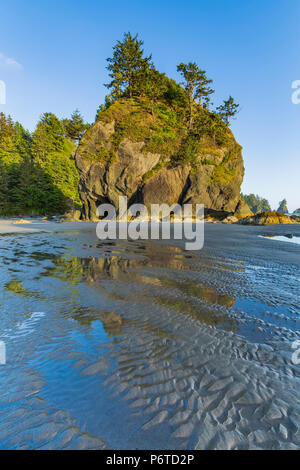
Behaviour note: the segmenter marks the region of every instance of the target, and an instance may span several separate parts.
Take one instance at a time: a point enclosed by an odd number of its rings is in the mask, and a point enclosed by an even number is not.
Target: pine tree
[[[209,95],[215,91],[208,85],[213,82],[206,77],[206,71],[199,69],[198,65],[194,62],[189,62],[188,64],[180,63],[177,67],[177,71],[183,75],[185,81],[183,84],[187,93],[188,97],[189,109],[189,120],[188,129],[190,130],[192,126],[193,118],[193,111],[194,103],[197,99],[201,108],[204,104],[207,108],[209,101]]]
[[[138,40],[138,35],[132,37],[131,33],[129,32],[124,34],[123,42],[119,41],[113,48],[113,57],[107,59],[108,64],[109,75],[112,79],[111,83],[104,85],[108,88],[112,88],[112,93],[115,98],[119,98],[126,90],[131,99],[133,96],[133,89],[136,83],[139,72],[150,64],[151,56],[143,58],[144,52],[142,48],[143,42],[144,41]]]
[[[78,142],[81,138],[84,133],[88,128],[89,124],[85,123],[83,118],[78,109],[76,109],[72,114],[70,119],[64,119],[63,122],[64,128],[65,126],[66,137],[73,142]]]
[[[61,151],[64,147],[65,136],[64,138],[65,131],[64,127],[61,121],[52,113],[44,113],[41,118],[37,125],[36,129],[33,134],[32,151],[33,155],[37,160],[41,160],[45,159],[50,152]]]
[[[10,115],[6,116],[2,111],[0,114],[0,142],[2,142],[6,139],[8,138],[12,138],[15,133],[14,124],[12,119]]]
[[[18,122],[16,122],[14,126],[15,132],[15,139],[14,137],[16,147],[17,147],[18,152],[22,157],[29,156],[31,151],[32,137],[31,133],[27,130],[25,130],[23,126]]]
[[[235,117],[234,116],[239,112],[238,107],[239,109],[239,104],[235,103],[233,97],[229,96],[228,100],[224,100],[224,104],[217,107],[217,110],[225,123],[228,125],[230,124],[230,119]]]
[[[277,210],[277,212],[281,212],[281,213],[285,214],[289,213],[287,205],[287,201],[288,200],[284,199],[283,200],[279,202],[279,206]]]
[[[56,116],[51,113],[45,113],[39,122],[33,135],[32,150],[33,161],[35,168],[44,173],[42,179],[44,190],[47,195],[43,198],[50,213],[60,213],[65,211],[67,207],[67,201],[70,200],[78,201],[78,193],[77,189],[78,183],[78,174],[75,167],[74,156],[74,152],[75,148],[74,144],[65,138],[65,129],[62,123]]]

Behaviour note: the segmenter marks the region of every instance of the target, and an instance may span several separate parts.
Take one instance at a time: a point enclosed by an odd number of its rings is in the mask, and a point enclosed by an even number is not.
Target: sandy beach
[[[61,223],[34,221],[20,225],[7,220],[1,222],[0,253],[0,279],[1,299],[0,340],[6,343],[7,363],[1,366],[0,389],[2,405],[0,411],[0,448],[33,449],[133,449],[294,449],[300,446],[299,368],[292,360],[294,340],[299,340],[299,288],[300,258],[298,245],[264,238],[257,235],[284,235],[288,227],[252,227],[205,224],[205,247],[199,252],[184,251],[182,240],[101,241],[96,238],[94,223]],[[300,235],[299,226],[294,226],[295,235]]]
[[[61,223],[44,220],[41,218],[28,218],[24,219],[16,218],[7,219],[0,219],[0,234],[23,233],[31,233],[44,231],[49,232],[61,231],[70,230],[90,230],[97,225],[93,222],[67,222]]]

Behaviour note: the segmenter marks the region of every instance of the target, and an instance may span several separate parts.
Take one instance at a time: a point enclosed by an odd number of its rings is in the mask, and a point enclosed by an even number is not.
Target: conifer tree
[[[234,117],[239,111],[239,104],[235,103],[233,97],[229,96],[228,100],[224,100],[224,104],[217,107],[217,110],[225,123],[228,125],[230,124],[230,119],[234,118]]]
[[[50,152],[60,151],[63,150],[65,137],[64,138],[65,131],[64,127],[61,121],[52,113],[44,113],[41,118],[37,125],[36,129],[33,134],[32,151],[34,157],[38,160],[44,160]]]
[[[190,130],[192,126],[193,118],[193,113],[194,103],[197,99],[201,108],[203,105],[208,106],[209,99],[209,95],[215,91],[208,85],[213,81],[206,77],[206,71],[200,69],[195,62],[189,62],[188,64],[180,63],[177,67],[177,71],[181,73],[185,80],[183,84],[187,93],[188,97],[189,109],[189,120],[188,129]]]
[[[108,88],[112,88],[112,93],[114,97],[119,98],[127,90],[129,98],[133,98],[133,89],[139,76],[139,72],[150,64],[151,56],[147,57],[144,57],[144,52],[142,48],[143,41],[139,40],[137,35],[133,37],[130,32],[124,34],[123,41],[118,41],[116,45],[113,48],[113,57],[107,59],[108,64],[107,68],[110,73],[109,74],[112,80],[110,83],[105,85]]]
[[[81,138],[84,132],[88,129],[89,125],[89,124],[85,123],[83,118],[78,109],[76,109],[72,114],[70,119],[64,119],[63,122],[64,128],[65,126],[66,137],[73,142],[78,142]]]
[[[289,212],[288,209],[287,205],[287,201],[288,200],[284,199],[283,200],[279,202],[279,206],[277,210],[277,212],[280,212],[286,214]]]

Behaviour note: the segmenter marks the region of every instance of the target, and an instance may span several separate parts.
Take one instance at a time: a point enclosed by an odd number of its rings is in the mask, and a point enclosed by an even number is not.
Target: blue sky
[[[277,208],[278,201],[285,197],[291,210],[300,207],[299,177],[300,173],[299,143],[300,127],[300,105],[291,104],[292,82],[300,79],[299,42],[300,0],[184,0],[138,0],[109,2],[100,0],[11,0],[0,5],[1,24],[0,33],[0,80],[5,81],[7,89],[7,103],[0,108],[32,131],[42,112],[51,111],[61,117],[69,116],[77,106],[88,121],[93,121],[97,107],[102,102],[107,91],[103,85],[107,81],[106,60],[111,54],[113,44],[122,37],[124,31],[138,32],[145,43],[145,52],[152,52],[154,61],[158,69],[179,80],[176,70],[177,63],[192,60],[207,70],[208,76],[214,80],[215,95],[213,101],[217,107],[230,94],[241,104],[241,112],[231,126],[238,141],[242,145],[246,171],[243,187],[245,193],[253,192],[269,199],[273,208]]]

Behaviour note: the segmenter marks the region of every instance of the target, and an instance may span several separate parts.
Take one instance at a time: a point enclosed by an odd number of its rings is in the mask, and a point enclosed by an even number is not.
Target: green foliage
[[[133,98],[133,91],[141,75],[141,72],[149,67],[151,56],[143,58],[144,51],[142,50],[143,41],[138,40],[138,35],[132,37],[131,33],[129,32],[124,34],[123,42],[117,40],[117,44],[113,48],[113,57],[107,59],[109,64],[107,68],[110,71],[109,75],[112,80],[109,84],[106,84],[107,88],[112,88],[113,97],[120,98],[126,89],[130,98]]]
[[[150,134],[146,137],[144,151],[148,151],[154,153],[159,153],[163,156],[170,156],[175,150],[177,148],[180,136],[180,125],[181,127],[180,116],[175,111],[171,110],[164,104],[160,103],[154,107],[156,119],[150,126]]]
[[[32,148],[31,146],[32,153],[36,160],[40,162],[44,160],[50,152],[58,152],[63,150],[65,139],[65,130],[63,125],[61,121],[52,113],[44,113],[41,118],[33,135]]]
[[[218,114],[214,113],[202,108],[203,109],[198,109],[195,119],[193,131],[199,138],[207,138],[211,139],[213,144],[219,146],[225,145],[229,145],[232,139],[232,136],[229,132],[228,127],[224,123]]]
[[[62,121],[65,129],[65,136],[70,140],[73,142],[78,142],[81,138],[85,131],[90,127],[89,124],[85,123],[83,118],[80,113],[78,109],[76,109],[72,114],[70,119],[65,119]]]
[[[180,148],[178,152],[173,159],[173,163],[181,165],[186,164],[192,164],[197,165],[197,158],[199,155],[200,143],[196,136],[189,134],[182,142]]]
[[[2,143],[6,141],[6,139],[12,139],[15,135],[15,130],[13,121],[10,115],[6,117],[4,113],[2,111],[0,114],[0,142]]]
[[[177,71],[181,73],[185,80],[183,84],[185,89],[187,93],[189,106],[189,122],[188,126],[189,130],[191,129],[193,120],[193,114],[194,102],[198,100],[201,109],[203,105],[207,108],[209,104],[209,96],[215,91],[208,86],[213,81],[206,77],[206,71],[200,69],[198,65],[194,62],[189,62],[188,64],[180,63],[177,67]]]
[[[287,214],[289,213],[287,205],[287,201],[288,200],[284,199],[283,200],[279,202],[279,206],[277,210],[277,212],[284,213],[282,214]]]
[[[111,138],[107,149],[111,146],[115,153],[125,137],[133,142],[145,142],[142,150],[145,154],[146,152],[159,153],[162,157],[173,155],[178,149],[181,138],[182,118],[182,114],[161,101],[154,105],[153,110],[154,114],[149,113],[149,106],[151,103],[147,97],[140,97],[133,100],[123,99],[117,101],[107,109],[99,114],[98,120],[107,123],[114,120],[115,124],[115,131]],[[82,151],[82,156],[89,159],[97,159],[96,151],[92,149],[92,155],[87,148]],[[89,134],[88,132],[81,142],[82,146],[87,140]],[[98,148],[102,148],[102,144],[98,144]]]
[[[248,205],[250,209],[253,213],[263,213],[261,212],[271,211],[271,208],[269,203],[267,199],[262,198],[259,196],[252,193],[248,195],[244,194],[241,194],[244,200]]]
[[[191,130],[187,129],[185,123],[185,107],[180,106],[184,101],[185,91],[177,84],[166,78],[174,92],[175,103],[170,104],[170,95],[166,100],[166,91],[153,106],[153,114],[149,112],[149,103],[151,106],[151,98],[145,94],[132,100],[122,98],[116,101],[100,113],[98,119],[104,123],[115,122],[115,131],[107,144],[98,144],[96,151],[88,148],[83,148],[82,156],[90,160],[115,161],[109,157],[109,148],[117,152],[122,141],[126,138],[133,142],[145,142],[141,150],[145,153],[149,152],[160,154],[160,163],[163,167],[168,159],[172,165],[183,165],[188,164],[195,168],[201,164],[208,164],[216,166],[221,165],[220,169],[213,174],[213,179],[227,183],[235,176],[235,172],[228,167],[228,163],[232,160],[239,157],[241,148],[235,141],[233,135],[219,115],[195,104],[193,126]],[[157,172],[157,167],[146,174],[144,178],[146,180]],[[217,159],[212,159],[211,155],[216,155]],[[88,140],[84,137],[82,145]],[[220,164],[225,149],[225,156]],[[220,146],[224,149],[220,153]]]
[[[213,154],[215,149],[214,147],[218,148],[221,146],[230,146],[234,145],[234,149],[231,154],[229,151],[222,163],[225,166],[229,159],[238,156],[232,153],[237,151],[236,144],[232,135],[224,123],[218,115],[203,108],[199,107],[195,109],[195,117],[192,129],[188,130],[182,139],[180,147],[178,151],[173,157],[172,161],[176,164],[191,164],[196,166],[200,163],[199,156],[206,153]],[[209,158],[201,161],[202,164],[211,164]],[[207,143],[210,147],[208,152],[207,149]],[[212,164],[217,164],[214,160]]]
[[[162,160],[160,160],[153,168],[144,174],[142,179],[143,183],[144,183],[150,179],[160,170],[166,166],[167,162]]]
[[[237,171],[233,168],[229,168],[224,165],[225,164],[221,164],[217,166],[215,166],[211,179],[214,183],[218,183],[229,184],[235,176]]]
[[[142,94],[148,97],[150,101],[151,105],[151,114],[154,115],[154,106],[157,101],[168,91],[168,80],[166,76],[155,69],[153,65],[149,67],[144,67],[141,71],[137,83],[138,93]]]
[[[79,198],[77,189],[78,183],[78,176],[73,155],[75,147],[64,135],[65,131],[63,125],[53,113],[46,113],[41,118],[33,135],[24,129],[20,123],[13,123],[10,117],[6,117],[4,114],[0,115],[0,215],[21,215],[29,214],[38,215],[62,213],[68,209],[71,200],[79,203]]]
[[[121,142],[128,134],[129,131],[130,133],[130,123],[131,122],[127,121],[116,122],[115,131],[113,137],[113,148],[117,150]]]
[[[113,50],[113,57],[108,59],[109,76],[113,80],[105,86],[112,89],[112,93],[98,109],[96,119],[108,119],[109,116],[119,122],[118,116],[116,116],[117,106],[112,106],[119,102],[123,104],[124,97],[139,99],[146,98],[144,109],[151,113],[154,119],[160,104],[164,103],[179,115],[181,137],[183,127],[187,127],[188,133],[203,140],[211,139],[215,146],[229,146],[232,140],[232,136],[228,128],[229,119],[235,115],[239,106],[234,101],[232,96],[219,107],[219,112],[209,113],[208,109],[211,95],[214,91],[211,87],[212,80],[207,78],[206,71],[201,69],[195,62],[181,63],[177,66],[177,70],[184,77],[183,87],[157,70],[151,62],[151,55],[144,58],[143,41],[139,40],[137,35],[133,37],[130,33],[125,33],[122,41],[118,41]],[[134,133],[137,139],[146,138],[146,147],[157,150],[164,141],[177,141],[169,128],[165,133],[156,123],[152,127],[152,135],[148,136],[144,128],[142,132],[133,129],[134,119],[128,118],[129,122],[119,124],[114,139],[114,148],[116,148],[125,135],[130,139]],[[189,154],[188,160],[196,153],[192,149],[189,137],[185,136],[186,141],[177,157],[178,161],[182,161],[185,146]],[[109,115],[104,112],[114,107],[113,113]],[[184,125],[187,118],[188,126]],[[141,130],[142,126],[137,127]]]
[[[239,104],[235,103],[233,97],[229,96],[228,100],[224,100],[224,104],[217,107],[217,111],[219,111],[219,114],[227,126],[230,124],[230,119],[234,118],[234,117],[239,111]]]
[[[106,111],[116,100],[111,94],[109,94],[105,96],[105,102],[99,106],[96,112],[95,121],[96,122],[99,118],[102,112]]]
[[[110,150],[106,149],[102,144],[95,152],[92,152],[88,150],[85,150],[82,154],[83,157],[89,159],[87,160],[99,161],[109,166],[111,164],[117,160],[117,156],[114,150]]]
[[[183,115],[187,106],[187,96],[185,90],[174,80],[167,77],[167,89],[164,94],[163,97],[167,104],[173,109],[180,110]]]

